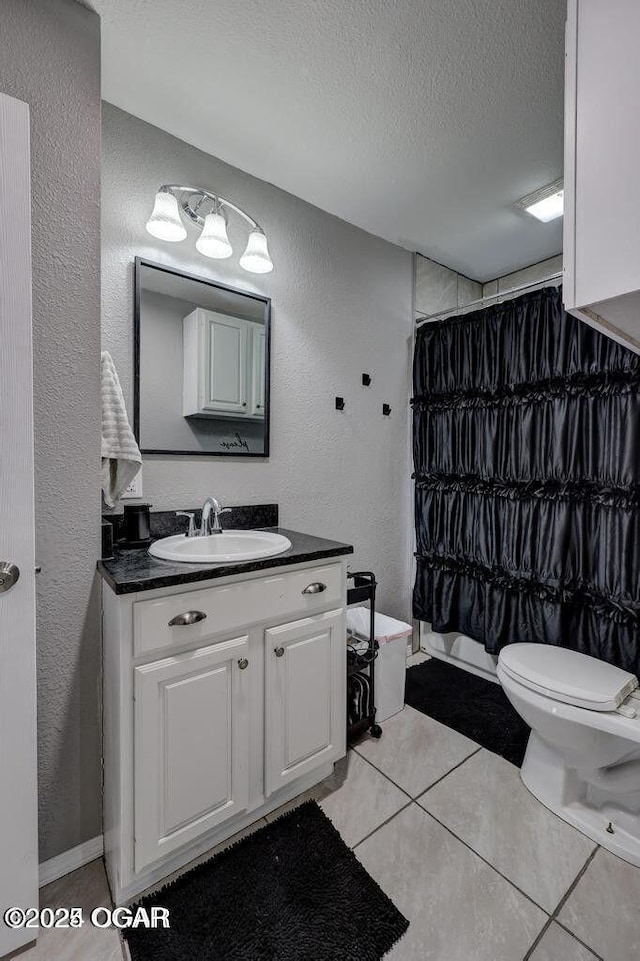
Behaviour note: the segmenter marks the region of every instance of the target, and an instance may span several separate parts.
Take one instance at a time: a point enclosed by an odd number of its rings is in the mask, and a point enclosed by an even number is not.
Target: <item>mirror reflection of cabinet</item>
[[[183,319],[183,413],[185,417],[215,417],[264,419],[265,396],[264,381],[265,351],[265,332],[264,325],[198,307]]]
[[[241,290],[136,257],[135,270],[134,365],[134,429],[142,454],[167,454],[260,457],[269,457],[271,300],[258,293]]]
[[[264,325],[250,323],[250,334],[252,342],[251,351],[251,403],[250,412],[253,417],[264,418],[265,404],[265,347],[266,337]]]

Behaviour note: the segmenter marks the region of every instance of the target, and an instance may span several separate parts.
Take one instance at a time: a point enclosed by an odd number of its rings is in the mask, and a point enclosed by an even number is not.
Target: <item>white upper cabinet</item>
[[[634,0],[569,0],[566,37],[565,126],[564,300],[566,309],[640,352],[640,222],[637,199],[637,181],[640,165],[640,72],[638,53],[640,42],[640,2]]]
[[[264,418],[264,387],[265,330],[264,325],[198,307],[183,319],[183,416],[242,418]]]

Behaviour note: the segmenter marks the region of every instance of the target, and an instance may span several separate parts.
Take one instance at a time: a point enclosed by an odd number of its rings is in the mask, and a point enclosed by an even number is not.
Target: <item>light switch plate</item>
[[[121,499],[138,499],[143,497],[142,474],[142,467],[135,478],[121,496]]]

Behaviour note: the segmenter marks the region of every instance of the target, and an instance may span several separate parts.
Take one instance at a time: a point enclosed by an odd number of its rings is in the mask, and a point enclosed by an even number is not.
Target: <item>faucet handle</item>
[[[223,533],[223,529],[220,523],[219,519],[222,514],[230,512],[232,508],[221,508],[212,510],[213,516],[213,524],[211,528],[211,534],[219,534]]]
[[[183,516],[189,518],[189,525],[188,530],[185,534],[186,537],[192,537],[196,536],[195,523],[195,514],[192,512],[179,511],[175,513],[175,517],[179,517]]]

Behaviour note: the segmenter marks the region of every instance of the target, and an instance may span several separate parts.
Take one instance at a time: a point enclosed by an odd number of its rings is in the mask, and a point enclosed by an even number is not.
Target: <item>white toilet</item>
[[[640,866],[640,690],[637,677],[605,662],[568,649],[543,644],[515,643],[504,648],[499,655],[497,675],[508,698],[516,710],[532,729],[521,771],[522,780],[533,795],[552,811],[598,843],[632,864]]]

